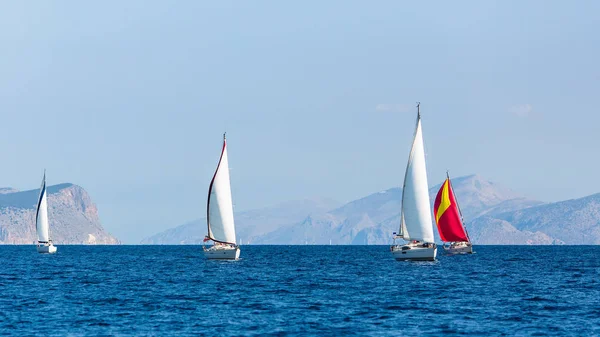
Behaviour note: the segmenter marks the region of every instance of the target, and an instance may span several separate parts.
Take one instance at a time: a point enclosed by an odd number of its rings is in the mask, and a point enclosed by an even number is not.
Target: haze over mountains
[[[600,193],[577,199],[551,203],[546,203],[526,198],[505,187],[496,184],[476,175],[452,179],[453,185],[465,219],[470,236],[475,244],[600,244]],[[391,233],[398,230],[400,205],[402,194],[401,188],[392,188],[343,204],[327,199],[317,198],[286,202],[275,206],[236,213],[236,222],[238,243],[247,244],[355,244],[391,244]],[[102,228],[96,207],[85,190],[77,185],[61,184],[48,187],[49,216],[51,224],[50,235],[56,244],[118,244],[119,240]],[[40,190],[18,191],[11,188],[0,188],[0,244],[31,244],[36,240],[35,227],[35,205]],[[142,240],[141,244],[200,244],[206,232],[206,219],[202,218],[170,229]],[[441,183],[430,188],[431,203]]]
[[[475,242],[503,244],[513,244],[513,242],[532,244],[600,244],[600,194],[595,194],[586,197],[541,205],[524,209],[481,217],[474,220],[470,225],[474,233],[472,237]]]
[[[508,188],[496,184],[476,175],[454,178],[452,182],[472,240],[476,244],[600,244],[600,194],[580,199],[548,204],[521,196]],[[342,205],[326,200],[303,200],[236,214],[236,225],[238,233],[238,242],[256,244],[343,244],[391,244],[391,233],[398,230],[400,205],[402,193],[401,188],[391,188]],[[143,240],[142,244],[190,244],[201,243],[206,231],[205,218],[170,229]],[[440,183],[430,188],[431,203],[440,187]]]
[[[249,241],[254,243],[254,239],[265,234],[263,233],[274,231],[283,225],[296,223],[304,219],[307,215],[324,213],[331,209],[335,208],[339,203],[329,199],[316,198],[285,202],[275,206],[242,212],[235,214],[236,232],[238,240]],[[202,218],[187,223],[142,240],[141,244],[190,244],[201,243],[207,231],[206,218]]]
[[[97,209],[87,192],[79,186],[67,183],[47,187],[48,207],[48,212],[50,224],[50,237],[56,245],[63,244],[120,244],[117,239],[105,231],[100,222]],[[0,244],[31,244],[37,240],[35,225],[35,209],[39,193],[39,189],[25,191],[21,192],[11,188],[0,188]]]

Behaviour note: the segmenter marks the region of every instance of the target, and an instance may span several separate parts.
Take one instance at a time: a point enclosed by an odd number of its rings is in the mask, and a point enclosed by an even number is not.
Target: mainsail
[[[445,242],[470,242],[462,221],[459,208],[451,184],[449,177],[447,177],[437,194],[434,204],[434,214],[441,240]]]
[[[38,240],[38,242],[43,243],[49,242],[49,228],[47,208],[47,196],[45,176],[45,171],[40,189],[40,193],[36,209],[36,229]]]
[[[232,244],[236,243],[232,198],[231,193],[226,139],[224,134],[222,152],[218,165],[210,185],[208,194],[207,209],[208,238],[216,242]]]
[[[402,198],[400,236],[407,240],[415,240],[427,242],[434,242],[428,187],[423,138],[422,133],[420,113],[418,113],[415,132],[407,166],[405,175]]]

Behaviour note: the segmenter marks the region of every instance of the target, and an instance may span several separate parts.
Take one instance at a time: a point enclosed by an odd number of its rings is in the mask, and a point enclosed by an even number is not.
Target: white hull
[[[471,244],[469,243],[459,242],[461,243],[452,243],[451,245],[447,246],[443,246],[445,252],[452,255],[457,254],[471,254],[473,253],[473,249]]]
[[[204,254],[207,259],[231,260],[235,260],[239,259],[240,253],[240,249],[238,246],[232,247],[233,246],[225,247],[214,246],[207,249],[206,247],[204,250]]]
[[[49,254],[56,253],[57,249],[57,247],[53,245],[38,245],[37,248],[38,253],[47,254]]]
[[[426,247],[421,243],[415,244],[411,243],[404,245],[396,245],[391,247],[391,251],[395,259],[399,261],[435,261],[437,253],[437,248],[435,243],[424,244],[428,246]]]

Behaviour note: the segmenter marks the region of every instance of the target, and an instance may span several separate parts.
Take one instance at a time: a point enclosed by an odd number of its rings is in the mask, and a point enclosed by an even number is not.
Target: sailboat
[[[437,194],[434,204],[434,214],[439,234],[441,239],[444,243],[443,247],[446,252],[450,254],[469,254],[473,253],[471,242],[463,222],[462,214],[452,187],[448,172],[447,177]]]
[[[36,229],[38,241],[37,242],[37,251],[40,253],[47,253],[49,254],[57,252],[57,247],[55,247],[49,237],[49,231],[48,210],[47,201],[46,178],[45,170],[41,186],[36,209]]]
[[[391,248],[391,252],[396,260],[434,261],[437,253],[437,247],[434,241],[426,168],[423,138],[422,133],[420,110],[420,103],[416,103],[418,111],[415,132],[405,174],[402,197],[400,227],[399,234],[394,233],[394,242]],[[396,245],[396,239],[402,239],[408,241],[408,243]]]
[[[227,150],[226,136],[224,133],[221,156],[215,172],[210,184],[208,193],[207,210],[207,221],[208,233],[205,237],[204,242],[212,240],[214,244],[210,247],[203,246],[205,257],[209,259],[218,259],[235,260],[239,258],[240,254],[240,248],[236,243],[236,239],[230,181]]]

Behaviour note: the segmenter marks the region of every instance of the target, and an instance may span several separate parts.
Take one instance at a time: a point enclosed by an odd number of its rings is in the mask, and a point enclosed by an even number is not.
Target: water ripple
[[[12,335],[42,335],[48,332],[57,335],[86,336],[108,335],[119,336],[151,335],[210,336],[284,336],[307,335],[330,336],[350,335],[367,336],[416,335],[520,335],[535,336],[600,335],[599,281],[600,271],[600,246],[559,247],[476,247],[478,253],[470,256],[442,256],[434,263],[397,262],[392,259],[388,248],[383,246],[243,246],[241,261],[206,261],[196,246],[62,246],[55,256],[40,256],[32,246],[2,246],[3,256],[11,256],[0,267],[0,333]]]

